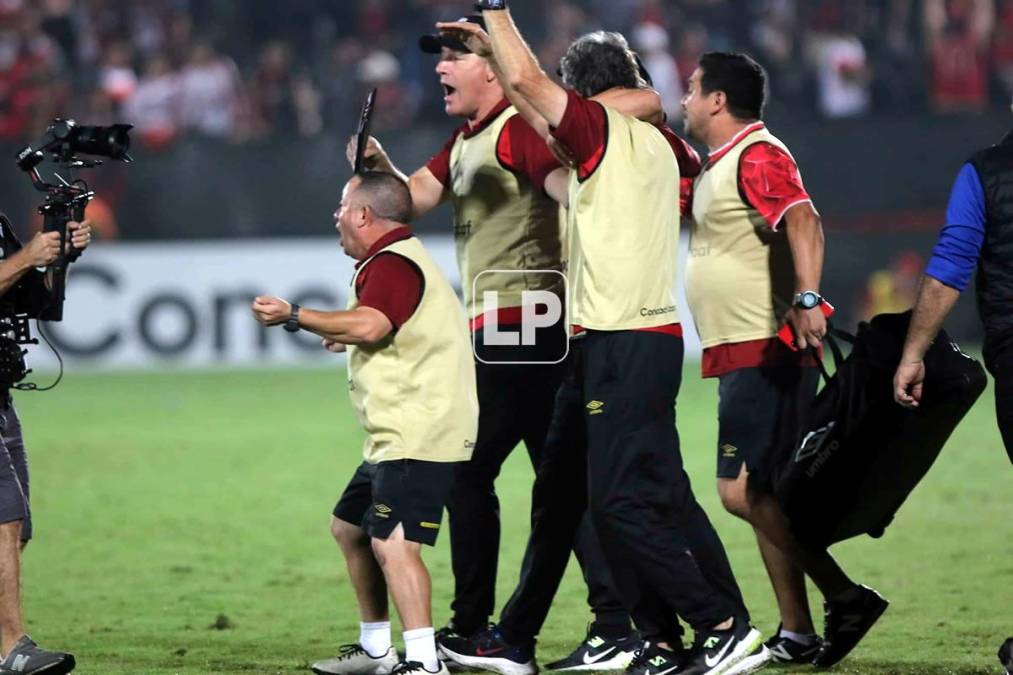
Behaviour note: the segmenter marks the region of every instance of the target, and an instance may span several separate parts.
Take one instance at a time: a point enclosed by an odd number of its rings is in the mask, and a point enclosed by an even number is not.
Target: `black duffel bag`
[[[902,314],[882,314],[859,326],[855,336],[831,329],[827,342],[833,352],[836,370],[832,378],[824,371],[826,383],[814,402],[798,446],[785,452],[775,474],[775,493],[797,539],[807,544],[825,546],[865,533],[879,538],[902,504],[932,465],[949,436],[986,387],[986,375],[980,363],[962,352],[942,330],[925,356],[926,375],[920,407],[910,411],[893,400],[893,377],[898,365],[911,316],[910,311]],[[851,353],[844,359],[835,337],[852,343]]]

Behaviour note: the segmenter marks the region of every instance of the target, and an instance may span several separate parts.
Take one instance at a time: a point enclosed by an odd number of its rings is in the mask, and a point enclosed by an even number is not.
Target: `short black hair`
[[[767,75],[765,69],[751,57],[741,53],[710,52],[703,55],[698,62],[702,72],[700,84],[701,93],[706,95],[718,91],[724,92],[727,100],[727,107],[730,113],[739,120],[755,120],[762,119],[766,103],[767,89]]]
[[[368,171],[356,175],[360,182],[354,191],[355,195],[361,197],[364,202],[379,218],[395,222],[406,223],[410,220],[412,212],[412,200],[409,188],[405,182],[393,174],[375,171]]]
[[[567,50],[560,63],[560,74],[565,85],[572,88],[583,97],[591,97],[614,87],[635,88],[643,86],[644,82],[640,77],[638,63],[626,39],[622,34],[615,32],[597,31],[583,36],[574,41]]]

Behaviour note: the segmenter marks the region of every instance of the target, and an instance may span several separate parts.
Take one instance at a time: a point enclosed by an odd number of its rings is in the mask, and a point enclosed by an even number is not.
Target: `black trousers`
[[[500,541],[500,507],[494,484],[504,462],[514,448],[523,441],[537,474],[543,459],[546,435],[552,416],[554,400],[567,363],[552,365],[493,365],[476,362],[480,408],[478,436],[471,461],[459,464],[448,503],[452,564],[455,581],[455,595],[452,605],[454,627],[465,634],[485,627],[495,608],[495,593]],[[584,536],[576,545],[589,590],[589,604],[599,621],[629,622],[625,610],[615,596],[600,550],[593,536]],[[540,585],[533,589],[537,605],[551,605],[555,589]],[[545,507],[541,504],[548,492],[536,487],[532,496],[532,522]],[[526,556],[521,579],[536,576],[528,572],[529,561]],[[566,546],[566,558],[575,545],[572,534]]]
[[[722,543],[695,497],[681,457],[675,417],[675,402],[681,382],[683,339],[667,334],[640,331],[588,332],[585,348],[585,389],[588,442],[589,500],[591,515],[617,588],[646,640],[678,640],[681,634],[677,616],[697,630],[706,630],[734,615],[749,618]]]
[[[654,409],[660,419],[644,428],[647,443],[623,444],[622,420],[616,432],[602,433],[596,430],[597,421],[621,405],[621,397],[599,393],[600,399],[585,390],[585,377],[595,366],[586,362],[590,337],[572,341],[569,369],[557,395],[555,410],[535,488],[539,497],[525,556],[525,571],[501,618],[500,626],[509,641],[518,642],[534,637],[541,628],[568,561],[570,544],[586,529],[589,486],[598,495],[600,512],[594,520],[607,564],[616,575],[614,585],[637,625],[648,639],[679,641],[681,632],[676,615],[693,603],[671,602],[671,593],[684,593],[704,610],[689,608],[684,617],[693,624],[708,627],[732,615],[749,617],[722,544],[706,515],[693,498],[686,475],[682,472],[674,423],[674,402],[681,376],[682,341],[673,337],[648,333],[619,333],[615,336],[630,336],[631,348],[662,348],[664,355],[645,354],[639,367],[668,371],[668,375],[647,373],[645,382],[659,378],[669,381],[663,403]],[[639,581],[640,568],[622,556],[628,536],[641,538],[634,549],[656,560],[661,569],[650,571],[658,589]],[[668,522],[655,531],[656,516],[639,522],[635,494],[641,490],[661,494],[658,505]],[[655,439],[670,441],[660,452],[668,457],[648,471]],[[608,437],[617,440],[614,458],[589,457],[589,447],[594,445],[600,454],[612,451],[600,442]],[[615,465],[627,474],[618,486],[606,477]],[[618,528],[601,509],[607,509],[611,489]],[[634,380],[646,377],[641,371],[629,373]],[[597,529],[604,520],[605,530]]]
[[[998,426],[1009,458],[1013,464],[1013,343],[1001,349],[985,349],[985,362],[995,381],[995,405]]]
[[[584,417],[583,368],[583,339],[572,341],[565,374],[555,397],[552,418],[543,450],[544,455],[537,471],[532,496],[532,527],[525,552],[518,585],[502,611],[499,626],[507,640],[514,644],[528,644],[539,634],[546,619],[568,563],[571,550],[576,553],[588,590],[588,602],[595,614],[595,623],[600,627],[629,628],[629,613],[617,597],[605,557],[587,511],[587,437]]]

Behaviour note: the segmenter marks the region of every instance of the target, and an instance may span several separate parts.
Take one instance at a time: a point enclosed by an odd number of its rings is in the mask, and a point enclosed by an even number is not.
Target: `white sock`
[[[359,642],[363,649],[372,657],[378,658],[386,654],[392,645],[391,632],[391,625],[390,621],[385,621],[381,622],[360,622],[360,637]]]
[[[817,638],[816,634],[805,634],[793,632],[782,628],[779,632],[779,636],[787,638],[797,643],[808,646],[815,643]]]
[[[403,632],[406,654],[405,660],[420,662],[427,671],[436,672],[440,669],[439,659],[436,652],[435,633],[433,627],[427,627]]]

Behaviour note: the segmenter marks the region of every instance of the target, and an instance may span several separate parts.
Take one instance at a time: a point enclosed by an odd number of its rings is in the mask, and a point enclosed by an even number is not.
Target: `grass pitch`
[[[30,453],[36,538],[25,554],[24,593],[29,631],[42,645],[74,651],[82,673],[305,673],[310,661],[333,655],[338,644],[356,640],[358,619],[340,555],[328,532],[329,512],[360,458],[361,435],[347,401],[343,372],[338,367],[324,371],[69,375],[54,393],[17,395]],[[880,590],[893,605],[854,654],[832,672],[874,674],[999,673],[996,649],[1013,628],[1013,475],[996,430],[990,389],[957,430],[932,472],[912,496],[882,540],[858,539],[834,548],[853,577]],[[688,364],[679,409],[684,455],[697,495],[720,531],[757,625],[768,633],[778,624],[775,605],[749,530],[719,509],[713,479],[717,387],[696,377],[694,364]],[[526,535],[531,470],[523,452],[514,452],[498,484],[504,521],[498,602],[504,601],[516,580]],[[582,638],[589,617],[577,568],[572,565],[539,643],[540,662],[562,656]],[[426,557],[434,579],[434,618],[438,627],[448,619],[451,588],[446,531]]]

